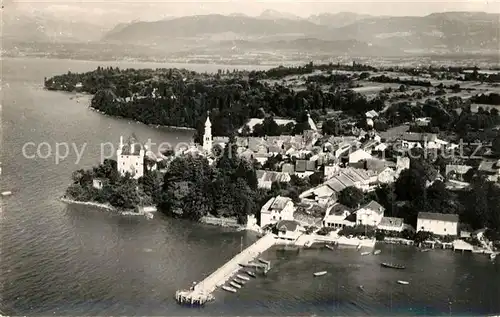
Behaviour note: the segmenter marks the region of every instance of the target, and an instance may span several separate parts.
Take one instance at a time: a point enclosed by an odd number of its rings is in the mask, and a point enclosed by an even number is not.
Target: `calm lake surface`
[[[117,144],[121,135],[126,137],[134,132],[141,141],[149,138],[154,142],[189,142],[193,132],[153,128],[126,120],[107,117],[89,110],[84,99],[72,99],[73,94],[46,91],[42,89],[43,78],[66,72],[88,71],[100,66],[136,67],[184,67],[199,71],[217,71],[217,65],[173,65],[142,63],[111,63],[40,59],[8,59],[2,61],[2,191],[11,190],[12,196],[3,198],[0,244],[0,309],[5,313],[15,315],[143,315],[154,316],[223,315],[338,315],[349,316],[372,315],[471,315],[500,313],[500,264],[491,262],[486,256],[456,253],[440,250],[424,253],[417,252],[412,248],[386,245],[379,256],[363,256],[351,249],[332,251],[325,249],[313,249],[297,251],[270,250],[264,257],[272,261],[273,268],[266,278],[251,279],[237,294],[215,292],[216,301],[200,309],[179,307],[173,298],[175,291],[185,287],[207,275],[240,250],[240,236],[245,246],[256,240],[253,234],[233,231],[157,216],[153,219],[118,216],[85,207],[67,206],[57,200],[68,185],[73,171],[80,168],[89,168],[100,161],[100,143],[110,142]],[[77,156],[72,148],[65,160],[56,165],[54,156],[30,159],[23,157],[22,147],[28,142],[49,143],[55,152],[55,143],[74,143],[78,149],[87,144],[81,159],[76,165]],[[381,268],[380,261],[392,261],[407,265],[407,270],[400,271]],[[327,270],[329,274],[314,279],[312,272]],[[411,282],[407,286],[396,284],[399,278]],[[34,146],[28,148],[28,154],[34,154]]]

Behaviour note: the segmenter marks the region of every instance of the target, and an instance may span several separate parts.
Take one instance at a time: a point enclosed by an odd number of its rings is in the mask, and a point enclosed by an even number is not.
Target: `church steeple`
[[[208,152],[211,152],[212,150],[212,137],[211,124],[209,116],[209,112],[207,112],[207,119],[205,123],[205,128],[203,140],[203,149]]]

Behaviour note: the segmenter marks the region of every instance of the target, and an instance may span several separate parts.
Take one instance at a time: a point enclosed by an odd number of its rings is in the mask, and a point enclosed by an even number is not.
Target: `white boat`
[[[322,276],[328,273],[326,272],[328,271],[319,271],[321,272],[316,272],[313,274],[315,277]]]
[[[247,277],[239,274],[237,276],[238,278],[243,280],[248,281],[251,279]]]
[[[0,194],[3,196],[8,196],[12,194],[12,192],[10,191],[5,191]]]
[[[361,255],[363,255],[363,256],[371,254],[371,252],[362,252]]]
[[[239,284],[241,285],[245,284],[246,281],[236,278],[235,277],[234,281]]]
[[[237,282],[231,281],[230,284],[232,287],[239,289],[242,287],[241,285],[236,283]]]
[[[375,250],[373,254],[376,255],[380,254],[381,252],[381,250]]]
[[[496,253],[491,253],[490,255],[490,259],[493,260],[496,258]]]
[[[334,250],[335,250],[333,246],[327,244],[326,246],[325,244],[325,247],[333,251]]]
[[[397,283],[400,284],[404,285],[408,285],[410,283],[408,281],[400,280],[398,280]]]
[[[255,278],[256,276],[253,272],[249,271],[246,271],[246,273],[250,276]]]
[[[222,288],[223,289],[226,291],[234,293],[238,292],[237,291],[236,289],[225,285],[223,285]]]

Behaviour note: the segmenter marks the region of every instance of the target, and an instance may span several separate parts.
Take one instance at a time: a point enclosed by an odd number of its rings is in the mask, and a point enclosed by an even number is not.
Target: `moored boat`
[[[375,250],[373,254],[376,255],[380,254],[381,252],[381,250]]]
[[[234,293],[238,292],[237,291],[235,288],[224,285],[223,284],[222,289],[224,289],[226,291]]]
[[[432,249],[422,249],[419,251],[424,252],[428,252]]]
[[[254,273],[250,271],[245,272],[250,276],[255,278],[256,277],[255,273]]]
[[[382,266],[387,268],[400,269],[405,269],[406,267],[402,265],[390,263],[383,262],[385,263],[381,263]]]
[[[241,285],[236,283],[237,282],[231,281],[229,284],[233,287],[239,289],[242,287]]]
[[[408,285],[410,283],[408,281],[400,280],[398,280],[397,283],[400,284],[404,285]]]
[[[9,196],[13,193],[10,191],[5,191],[0,194],[3,196]]]
[[[321,276],[322,276],[328,273],[326,272],[328,271],[319,271],[321,272],[316,272],[312,274],[316,277]]]
[[[491,253],[490,255],[490,259],[493,260],[496,258],[496,253]]]
[[[371,254],[371,252],[362,252],[361,255],[363,255],[363,256]]]
[[[236,278],[235,277],[234,281],[239,284],[241,285],[245,284],[246,281]]]
[[[330,245],[326,244],[328,245],[325,245],[325,247],[331,250],[334,250],[334,247]]]
[[[251,280],[249,278],[243,275],[239,274],[237,276],[238,278],[243,280],[247,281]]]

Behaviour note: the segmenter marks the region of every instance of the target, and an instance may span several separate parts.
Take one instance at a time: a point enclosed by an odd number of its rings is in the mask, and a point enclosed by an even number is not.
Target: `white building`
[[[117,151],[117,169],[121,176],[125,176],[126,173],[129,173],[134,179],[138,179],[144,175],[144,159],[145,153],[143,148],[141,144],[136,142],[133,138],[129,138],[126,144],[123,143],[123,137],[120,137],[120,143],[119,147]]]
[[[99,178],[95,178],[94,180],[93,178],[93,187],[99,190],[103,188],[103,180]]]
[[[372,200],[371,202],[357,210],[356,213],[356,223],[359,225],[374,226],[378,226],[383,219],[384,215],[385,208],[381,206],[378,202]]]
[[[339,228],[339,229],[343,228],[347,226],[354,226],[355,223],[345,219],[351,215],[351,210],[347,207],[339,203],[336,203],[328,208],[323,219],[322,223],[323,227]]]
[[[456,214],[449,214],[433,213],[421,212],[418,214],[417,225],[417,231],[423,231],[430,232],[437,235],[450,235],[455,236],[458,234],[458,230],[459,216]]]
[[[207,153],[211,153],[212,149],[212,138],[211,123],[209,117],[209,115],[207,115],[207,119],[205,123],[205,129],[203,139],[203,150],[207,152]]]
[[[368,153],[362,149],[358,149],[349,155],[349,162],[350,164],[359,162],[359,161],[368,159],[372,159],[373,157]]]
[[[403,218],[389,217],[383,217],[380,223],[378,224],[377,229],[381,230],[398,232],[402,232],[404,229],[404,223]]]
[[[281,220],[294,220],[293,216],[295,209],[293,202],[291,198],[279,196],[271,198],[261,209],[260,222],[261,228],[269,224],[273,224]]]
[[[300,225],[300,223],[294,220],[281,220],[276,223],[276,227],[278,231],[278,238],[286,240],[293,241],[297,240],[304,232],[304,228]]]

